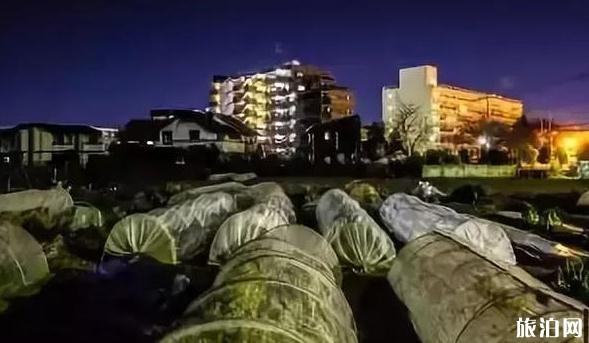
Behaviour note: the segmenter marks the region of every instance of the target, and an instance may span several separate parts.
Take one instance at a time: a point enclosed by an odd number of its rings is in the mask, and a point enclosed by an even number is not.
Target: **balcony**
[[[82,147],[82,151],[89,152],[103,152],[107,150],[106,144],[92,144],[84,143]]]
[[[54,144],[51,146],[51,150],[54,151],[63,151],[74,150],[74,145],[72,144]]]

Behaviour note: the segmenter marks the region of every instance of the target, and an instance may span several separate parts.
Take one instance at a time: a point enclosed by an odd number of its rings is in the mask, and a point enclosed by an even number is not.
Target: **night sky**
[[[426,64],[438,65],[440,82],[522,98],[529,116],[551,116],[563,121],[589,121],[589,1],[542,0],[466,1],[438,1],[365,0],[315,1],[129,0],[100,1],[96,0],[54,1],[0,0],[0,126],[29,121],[94,124],[120,126],[130,118],[146,117],[150,108],[163,107],[205,108],[212,75],[251,71],[295,59],[330,69],[340,84],[351,87],[357,95],[357,111],[365,122],[378,120],[381,110],[380,87],[397,83],[398,68]]]

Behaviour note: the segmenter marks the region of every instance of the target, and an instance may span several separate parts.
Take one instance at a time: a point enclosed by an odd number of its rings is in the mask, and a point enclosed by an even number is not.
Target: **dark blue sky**
[[[357,95],[357,110],[366,122],[380,118],[380,92],[382,86],[397,83],[397,68],[428,63],[438,65],[441,82],[523,98],[528,113],[550,115],[563,120],[589,121],[589,0],[422,1],[381,0],[300,1],[144,0],[94,0],[56,1],[0,0],[0,126],[27,121],[82,122],[106,125],[122,125],[131,117],[145,117],[152,107],[205,107],[212,74],[229,74],[261,68],[294,58],[330,69],[341,84],[351,87]]]

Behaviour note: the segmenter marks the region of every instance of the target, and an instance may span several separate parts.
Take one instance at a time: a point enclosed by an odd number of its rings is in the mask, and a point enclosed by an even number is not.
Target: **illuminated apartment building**
[[[337,86],[332,74],[310,65],[302,65],[295,60],[272,69],[234,76],[214,76],[210,98],[209,110],[223,114],[236,116],[260,134],[258,140],[267,152],[290,156],[300,144],[306,130],[312,124],[353,114],[354,99],[349,89]]]
[[[456,136],[463,134],[461,129],[467,124],[486,120],[500,122],[511,126],[523,115],[523,106],[522,101],[492,94],[446,85],[438,84],[437,68],[433,66],[420,66],[411,68],[401,69],[399,73],[399,87],[384,87],[382,91],[382,117],[389,132],[395,124],[401,105],[415,105],[419,115],[424,116],[432,129],[428,140],[418,150],[434,149],[439,148],[455,150],[457,141],[465,141]]]

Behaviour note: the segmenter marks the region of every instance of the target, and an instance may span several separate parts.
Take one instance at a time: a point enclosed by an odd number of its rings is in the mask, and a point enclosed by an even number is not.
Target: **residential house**
[[[45,165],[51,163],[60,163],[66,160],[75,161],[84,166],[91,155],[102,155],[107,154],[109,145],[116,139],[117,129],[97,127],[86,125],[54,124],[40,123],[27,123],[0,129],[0,152],[4,159],[16,158],[25,166]]]

